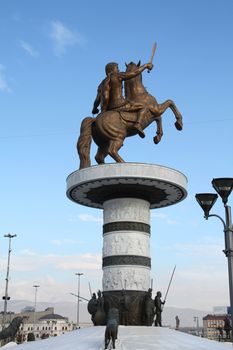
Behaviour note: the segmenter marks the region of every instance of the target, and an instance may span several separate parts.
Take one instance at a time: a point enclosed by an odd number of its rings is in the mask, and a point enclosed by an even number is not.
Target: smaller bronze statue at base
[[[108,346],[111,340],[112,340],[112,348],[115,349],[115,341],[117,338],[118,334],[119,316],[119,312],[117,308],[110,308],[108,314],[107,319],[107,323],[105,333],[105,348],[106,350]]]
[[[154,319],[154,314],[155,316],[154,309],[154,302],[152,298],[152,290],[153,289],[149,288],[146,297],[145,295],[143,310],[143,323],[147,326],[152,326]]]
[[[13,342],[22,322],[23,322],[23,317],[18,316],[13,319],[8,327],[4,328],[0,333],[0,340],[6,340],[5,344],[8,342],[12,341]]]
[[[104,309],[104,299],[100,290],[98,290],[98,300],[95,293],[92,294],[92,296],[91,301],[90,299],[87,306],[88,312],[92,315],[91,319],[94,325],[94,326],[105,325],[106,323],[106,315]]]
[[[156,317],[155,320],[155,324],[154,324],[157,328],[158,326],[162,327],[162,316],[163,306],[165,303],[166,302],[161,300],[162,294],[159,290],[154,300],[155,312]]]

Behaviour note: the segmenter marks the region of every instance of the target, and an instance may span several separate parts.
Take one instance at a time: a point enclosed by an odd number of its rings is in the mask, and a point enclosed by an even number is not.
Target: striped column
[[[103,237],[103,292],[126,290],[129,291],[147,291],[150,286],[150,271],[151,267],[150,250],[150,203],[146,200],[134,198],[118,198],[109,200],[103,202],[104,214]]]

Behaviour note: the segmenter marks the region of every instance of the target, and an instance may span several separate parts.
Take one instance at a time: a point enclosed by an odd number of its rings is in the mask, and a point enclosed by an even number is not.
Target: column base
[[[121,291],[108,291],[103,292],[104,302],[104,308],[107,315],[110,308],[116,308],[119,310],[120,318],[120,325],[139,326],[143,326],[147,325],[146,322],[144,303],[147,293],[147,291],[131,291],[123,290],[125,291],[119,290]]]

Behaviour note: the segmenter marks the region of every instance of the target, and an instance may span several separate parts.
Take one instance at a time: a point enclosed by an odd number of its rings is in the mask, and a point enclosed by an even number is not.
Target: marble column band
[[[146,291],[150,286],[150,270],[151,266],[150,251],[150,202],[141,199],[129,198],[118,198],[105,201],[103,205],[104,209],[103,242],[103,291],[128,290],[135,290]]]

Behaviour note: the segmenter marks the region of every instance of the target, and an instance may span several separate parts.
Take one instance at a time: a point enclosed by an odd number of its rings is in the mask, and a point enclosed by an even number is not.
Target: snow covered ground
[[[116,343],[116,349],[121,350],[202,350],[223,350],[232,347],[231,343],[221,343],[202,338],[166,328],[150,327],[120,326],[119,328],[118,339]],[[101,326],[95,327],[85,328],[65,334],[61,336],[39,341],[25,343],[20,345],[20,350],[104,350],[104,337],[105,327]],[[13,349],[18,346],[15,344],[11,343],[7,346]]]

